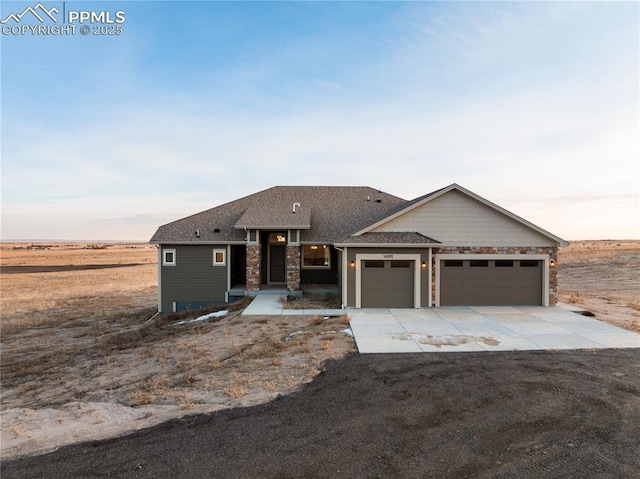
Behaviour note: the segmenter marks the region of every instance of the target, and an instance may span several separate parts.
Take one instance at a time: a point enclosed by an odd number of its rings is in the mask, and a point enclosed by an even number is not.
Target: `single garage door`
[[[363,260],[362,264],[361,277],[361,307],[366,308],[410,308],[414,307],[414,260]]]
[[[542,261],[534,260],[442,260],[440,272],[440,305],[542,305]]]

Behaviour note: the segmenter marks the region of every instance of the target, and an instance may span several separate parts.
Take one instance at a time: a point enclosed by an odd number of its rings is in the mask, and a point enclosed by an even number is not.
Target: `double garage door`
[[[457,305],[542,305],[542,286],[543,270],[542,261],[536,260],[442,260],[440,270],[440,306]]]
[[[414,269],[415,265],[413,260],[363,260],[361,276],[361,307],[366,308],[414,308]]]

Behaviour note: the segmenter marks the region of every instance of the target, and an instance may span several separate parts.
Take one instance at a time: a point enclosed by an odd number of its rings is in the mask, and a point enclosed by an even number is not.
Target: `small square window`
[[[164,249],[163,252],[163,266],[175,266],[176,264],[176,250],[174,249]]]
[[[213,251],[213,265],[216,266],[222,266],[226,265],[226,251],[221,249],[217,249]]]

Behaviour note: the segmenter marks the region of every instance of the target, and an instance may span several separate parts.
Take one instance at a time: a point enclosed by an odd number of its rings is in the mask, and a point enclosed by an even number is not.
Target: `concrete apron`
[[[640,334],[617,327],[557,306],[548,307],[536,306],[481,306],[473,307],[454,306],[426,309],[350,309],[347,311],[359,353],[446,352],[463,352],[529,350],[594,349],[613,348],[640,348]]]

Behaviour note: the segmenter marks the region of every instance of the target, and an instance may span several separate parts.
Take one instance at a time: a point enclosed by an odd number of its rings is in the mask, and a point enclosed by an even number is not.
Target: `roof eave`
[[[334,246],[337,247],[386,247],[403,248],[407,248],[414,247],[412,248],[435,247],[442,247],[442,244],[438,243],[335,243]]]

